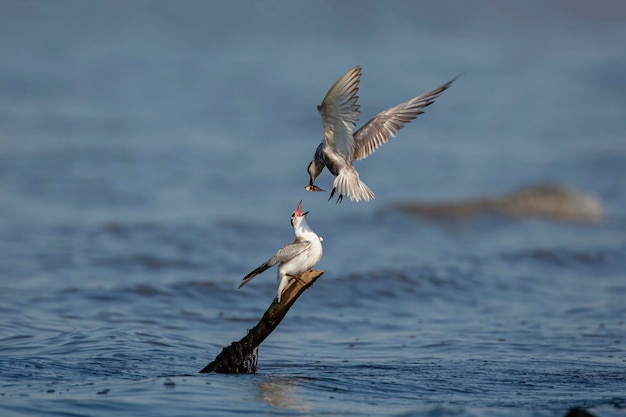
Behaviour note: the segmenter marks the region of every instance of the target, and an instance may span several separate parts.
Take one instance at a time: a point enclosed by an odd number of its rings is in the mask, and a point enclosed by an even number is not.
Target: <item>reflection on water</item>
[[[285,378],[272,376],[267,380],[259,381],[257,385],[259,393],[259,398],[271,406],[277,408],[282,408],[305,413],[312,411],[312,405],[301,396],[298,389],[299,384],[297,380],[292,378]]]
[[[398,202],[392,206],[398,210],[427,218],[435,218],[470,219],[485,213],[493,213],[521,219],[528,218],[541,218],[556,221],[591,223],[600,222],[604,216],[604,209],[602,203],[595,197],[591,195],[556,185],[539,185],[527,187],[517,192],[500,197],[484,197],[455,202],[437,203]]]

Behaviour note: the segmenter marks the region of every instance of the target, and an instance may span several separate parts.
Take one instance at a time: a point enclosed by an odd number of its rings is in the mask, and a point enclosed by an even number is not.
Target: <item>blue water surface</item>
[[[0,412],[3,416],[180,415],[562,416],[572,407],[588,408],[599,417],[626,415],[626,77],[626,8],[618,2],[413,2],[315,2],[293,1],[243,2],[80,2],[6,1],[0,3]],[[332,82],[355,65],[364,67],[360,88],[361,120],[461,76],[423,115],[356,167],[377,198],[369,203],[327,202],[328,193],[306,193],[306,167],[323,135],[317,107]],[[324,238],[323,276],[296,303],[278,329],[261,345],[257,375],[198,374],[199,370],[257,322],[276,294],[274,269],[238,291],[239,280],[294,237],[288,219],[301,198],[311,227]],[[397,201],[438,202],[505,194],[529,185],[551,183],[589,194],[603,203],[605,217],[594,224],[482,214],[474,218],[433,221],[388,210]],[[325,172],[316,183],[329,191],[332,176]]]

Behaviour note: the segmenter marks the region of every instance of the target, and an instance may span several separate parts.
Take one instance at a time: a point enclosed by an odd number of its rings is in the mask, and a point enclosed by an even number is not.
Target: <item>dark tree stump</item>
[[[275,298],[257,325],[253,328],[240,340],[223,349],[213,362],[209,363],[200,373],[214,372],[219,373],[252,373],[256,372],[257,355],[254,351],[278,325],[299,296],[319,278],[325,272],[322,270],[312,270],[299,275],[296,279],[292,279],[281,295],[281,303],[277,303]]]

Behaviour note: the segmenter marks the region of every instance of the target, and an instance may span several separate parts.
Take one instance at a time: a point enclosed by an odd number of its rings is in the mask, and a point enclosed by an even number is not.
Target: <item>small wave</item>
[[[113,267],[117,269],[122,269],[130,267],[141,267],[150,270],[171,269],[198,269],[203,268],[206,266],[180,257],[179,259],[162,257],[150,254],[135,254],[119,257],[98,258],[92,262],[96,265],[106,267]]]
[[[574,266],[597,267],[601,267],[613,265],[623,264],[626,251],[626,247],[592,248],[588,249],[568,248],[535,248],[500,254],[501,259],[510,262],[528,262],[533,263],[537,262],[544,265],[548,265],[565,268]]]

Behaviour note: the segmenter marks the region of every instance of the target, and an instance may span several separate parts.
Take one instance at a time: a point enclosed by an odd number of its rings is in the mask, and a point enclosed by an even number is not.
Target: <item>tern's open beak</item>
[[[297,207],[296,211],[296,215],[300,217],[302,216],[302,201],[301,199]]]

